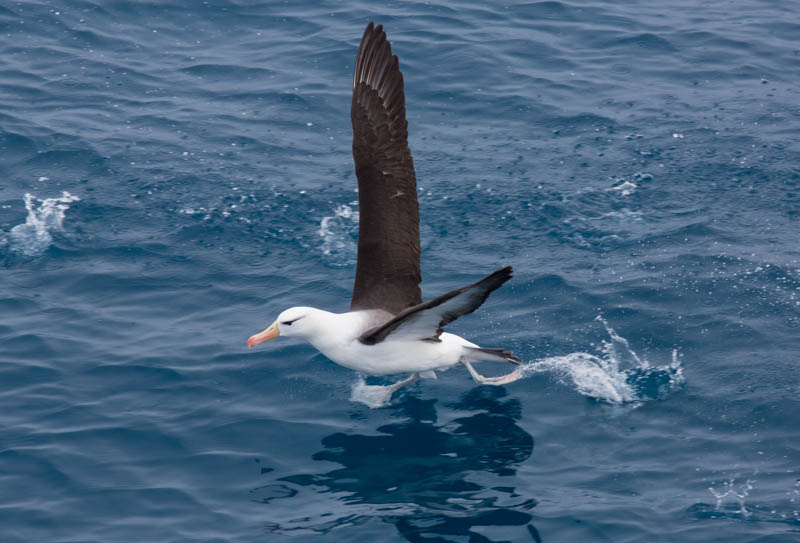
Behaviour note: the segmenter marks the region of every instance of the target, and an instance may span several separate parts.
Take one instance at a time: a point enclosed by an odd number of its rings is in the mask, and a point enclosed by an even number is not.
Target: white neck
[[[307,331],[302,337],[320,351],[324,353],[344,345],[348,345],[358,337],[362,331],[363,316],[353,312],[337,314],[317,309],[315,309],[309,313]]]

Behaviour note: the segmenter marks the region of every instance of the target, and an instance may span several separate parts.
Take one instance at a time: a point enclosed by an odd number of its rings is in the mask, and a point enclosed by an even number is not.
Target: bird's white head
[[[310,307],[292,307],[282,312],[275,321],[267,328],[261,332],[250,337],[247,342],[248,347],[251,347],[280,336],[309,338],[315,331],[318,310]]]

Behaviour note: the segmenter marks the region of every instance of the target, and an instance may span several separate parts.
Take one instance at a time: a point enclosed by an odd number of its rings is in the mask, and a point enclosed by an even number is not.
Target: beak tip
[[[277,325],[277,321],[269,327],[263,331],[257,334],[250,336],[247,342],[248,347],[251,348],[259,344],[272,339],[279,336],[279,331]]]

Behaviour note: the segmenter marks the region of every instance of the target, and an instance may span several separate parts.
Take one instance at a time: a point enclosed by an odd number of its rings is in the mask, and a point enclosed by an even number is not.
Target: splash
[[[564,384],[571,385],[581,395],[614,404],[632,403],[664,398],[684,384],[684,379],[677,352],[673,350],[671,363],[665,366],[653,366],[645,359],[640,357],[630,346],[627,340],[619,335],[601,316],[595,318],[603,324],[609,336],[609,340],[603,341],[600,356],[579,352],[562,356],[550,357],[528,363],[523,366],[523,372],[527,375],[544,372],[553,372]]]
[[[619,191],[622,196],[627,196],[633,193],[639,186],[634,183],[625,179],[624,181],[611,187],[610,191],[611,190]]]
[[[754,487],[756,481],[748,479],[737,488],[734,478],[724,482],[721,492],[712,487],[707,488],[714,496],[716,500],[714,510],[719,511],[723,511],[725,502],[732,500],[738,504],[738,512],[742,518],[747,518],[750,514],[746,506],[746,500],[750,492]]]
[[[348,205],[339,205],[334,210],[334,215],[325,217],[321,220],[318,232],[323,241],[321,249],[323,253],[333,264],[341,266],[351,265],[355,262],[356,254],[356,238],[359,220],[359,212],[354,210]]]
[[[40,255],[49,247],[53,240],[51,232],[63,230],[64,213],[69,209],[68,205],[81,199],[65,191],[60,198],[53,198],[39,199],[32,194],[26,193],[24,197],[25,205],[28,213],[25,223],[15,226],[8,235],[8,241],[12,250],[28,257]]]
[[[756,479],[747,479],[742,483],[737,483],[736,478],[731,478],[722,482],[720,486],[712,486],[707,489],[715,497],[715,503],[696,503],[689,508],[689,512],[693,513],[698,519],[723,519],[753,522],[765,522],[786,524],[793,527],[800,526],[800,511],[797,507],[797,502],[800,497],[800,480],[795,481],[794,489],[785,493],[789,498],[788,503],[774,496],[769,497],[765,491],[761,493],[762,497],[760,503],[753,499],[753,492],[756,488]]]
[[[673,349],[671,362],[663,366],[654,366],[635,352],[626,339],[618,334],[601,316],[595,319],[603,324],[609,337],[608,341],[603,341],[600,355],[578,352],[562,356],[549,357],[524,364],[520,370],[524,376],[547,372],[556,375],[565,385],[570,386],[582,395],[611,404],[637,405],[644,401],[664,399],[684,384],[684,378],[677,351]],[[371,407],[382,404],[387,387],[367,385],[363,377],[358,376],[351,388],[351,401],[363,403]]]
[[[626,197],[634,193],[643,183],[652,181],[654,177],[650,174],[642,172],[636,172],[628,178],[623,177],[621,178],[611,177],[615,182],[613,186],[605,190],[618,192],[622,197]]]
[[[388,386],[368,385],[362,375],[358,375],[356,379],[351,386],[351,394],[350,401],[361,403],[371,408],[379,407],[385,404],[392,397],[388,392]]]

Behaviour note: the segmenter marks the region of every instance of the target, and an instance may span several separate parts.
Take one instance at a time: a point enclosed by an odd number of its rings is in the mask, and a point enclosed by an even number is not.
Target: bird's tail
[[[465,357],[472,362],[482,362],[486,361],[491,362],[509,362],[517,365],[521,364],[521,360],[510,351],[499,348],[497,348],[464,347]]]

